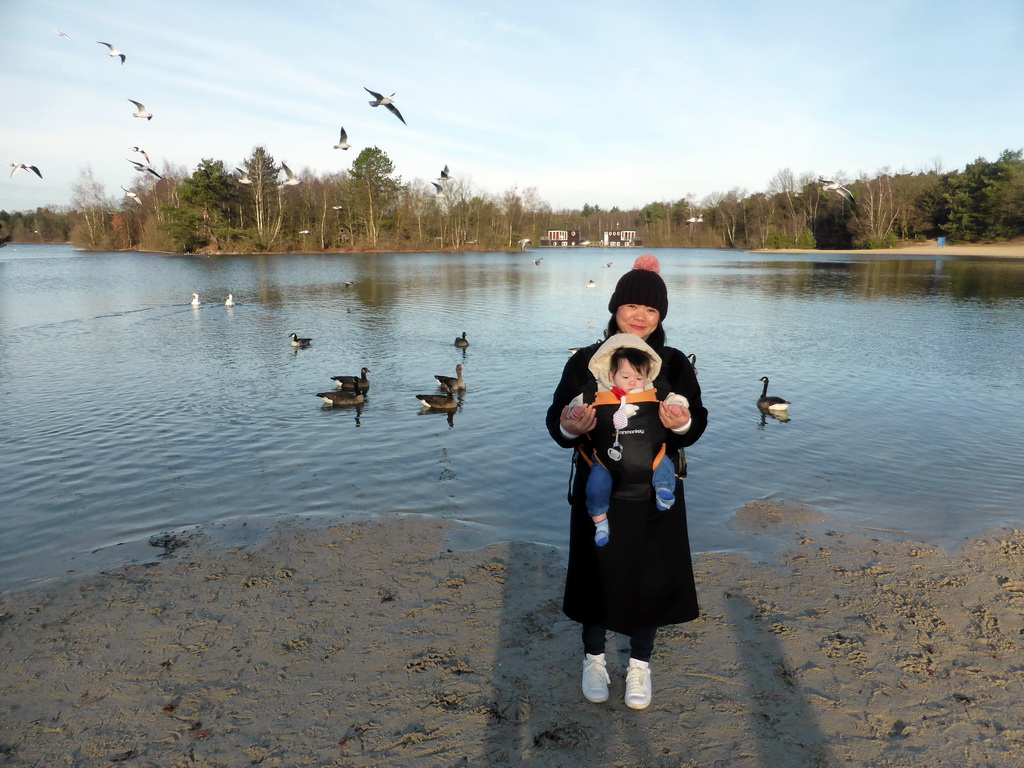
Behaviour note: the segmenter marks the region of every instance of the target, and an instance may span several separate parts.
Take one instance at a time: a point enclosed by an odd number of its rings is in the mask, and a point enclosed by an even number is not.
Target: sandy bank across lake
[[[1001,243],[952,245],[938,247],[937,241],[933,240],[918,244],[909,244],[889,249],[858,249],[836,250],[799,249],[752,249],[752,252],[776,253],[841,254],[880,257],[958,256],[994,258],[1024,258],[1024,238]]]
[[[1024,532],[1004,530],[979,538],[955,553],[849,530],[825,532],[816,510],[761,501],[741,509],[733,524],[792,540],[778,562],[754,562],[732,554],[707,554],[695,559],[703,615],[694,623],[663,629],[652,664],[655,699],[649,709],[636,713],[622,703],[625,642],[610,644],[611,700],[603,705],[587,703],[579,693],[579,629],[560,613],[564,551],[515,541],[470,552],[449,550],[445,521],[407,516],[322,528],[284,528],[267,544],[223,551],[194,537],[155,562],[0,596],[0,764],[7,766],[510,766],[524,764],[550,766],[909,767],[1020,766],[1024,757]]]

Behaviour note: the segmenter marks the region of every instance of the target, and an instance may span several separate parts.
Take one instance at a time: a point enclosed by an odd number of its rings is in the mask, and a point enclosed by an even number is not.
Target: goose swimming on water
[[[469,343],[466,337],[468,333],[463,332],[461,336],[456,338],[453,344],[458,347],[465,348],[469,346]]]
[[[292,332],[289,337],[291,340],[291,346],[299,348],[304,348],[310,346],[312,339],[307,337],[308,338],[302,338],[298,337],[296,333]]]
[[[366,375],[371,370],[363,366],[360,376],[346,375],[335,376],[331,378],[335,383],[337,387],[343,390],[359,390],[363,392],[368,392],[370,384]]]
[[[414,397],[426,408],[432,410],[457,410],[459,403],[455,398],[451,388],[446,387],[447,395],[427,394],[421,394]]]
[[[233,299],[233,294],[229,293],[229,294],[226,301],[225,302],[225,306],[229,307],[233,307],[235,305],[235,301]]]
[[[757,402],[759,408],[771,411],[786,411],[791,403],[783,398],[775,396],[767,396],[767,390],[769,382],[768,377],[763,377],[759,380],[764,383],[761,395]]]
[[[449,389],[451,391],[464,391],[466,388],[466,383],[463,377],[463,366],[460,364],[455,367],[457,376],[453,377],[442,375],[435,375],[434,377],[437,381],[440,387]]]
[[[194,307],[197,307],[201,305],[200,298],[198,293],[193,292],[192,295],[191,305]]]
[[[339,390],[328,392],[317,393],[316,396],[321,398],[324,402],[325,406],[357,405],[365,402],[364,392],[358,388],[353,391]]]

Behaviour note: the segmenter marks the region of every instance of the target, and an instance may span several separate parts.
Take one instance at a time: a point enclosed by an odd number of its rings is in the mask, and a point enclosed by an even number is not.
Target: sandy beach
[[[918,256],[956,256],[998,258],[1024,258],[1024,239],[1016,239],[1011,241],[998,243],[960,245],[947,245],[939,247],[936,240],[930,240],[923,243],[907,244],[893,249],[862,249],[832,250],[802,249],[751,249],[754,252],[789,253],[824,253],[837,254],[899,257]]]
[[[1021,656],[1024,627],[1024,531],[997,530],[952,553],[908,541],[882,540],[854,530],[829,531],[817,509],[760,501],[738,510],[732,525],[791,542],[775,562],[756,562],[734,554],[707,554],[695,558],[702,615],[695,623],[663,629],[652,663],[654,699],[647,711],[631,711],[622,702],[625,642],[610,643],[611,700],[598,706],[579,694],[579,630],[559,611],[566,556],[558,549],[518,541],[466,552],[449,549],[444,520],[407,516],[321,528],[285,528],[263,545],[227,550],[214,548],[200,536],[169,541],[158,561],[7,594],[0,599],[0,764],[7,766],[515,766],[916,766],[1019,766],[1024,758],[1024,691]]]

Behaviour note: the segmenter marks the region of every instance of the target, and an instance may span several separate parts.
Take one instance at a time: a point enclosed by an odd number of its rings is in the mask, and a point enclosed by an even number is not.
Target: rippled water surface
[[[159,534],[203,527],[230,541],[247,541],[274,524],[406,512],[462,520],[466,547],[508,538],[566,544],[568,454],[548,438],[542,418],[570,347],[595,341],[608,320],[607,302],[616,281],[638,253],[619,249],[570,249],[508,254],[327,254],[214,258],[79,252],[65,246],[10,246],[0,251],[0,525],[0,591],[72,571],[89,571],[159,554],[148,542]],[[821,507],[832,526],[853,525],[945,545],[1019,519],[1024,487],[1020,465],[1024,368],[1024,264],[1014,261],[783,256],[704,250],[660,250],[671,303],[666,325],[671,344],[696,355],[711,426],[688,454],[687,503],[694,549],[771,550],[771,537],[728,527],[734,511],[748,501],[769,496]],[[414,394],[437,391],[432,374],[452,374],[460,362],[469,385],[460,410],[452,416],[422,412]],[[330,376],[357,373],[363,365],[371,369],[368,401],[360,408],[323,409],[316,393],[333,388]],[[789,422],[763,416],[755,405],[763,374],[771,378],[770,392],[792,400]],[[292,350],[290,332],[314,338],[310,349]],[[472,345],[463,352],[452,341],[465,330]],[[199,309],[189,306],[192,290],[204,300]],[[238,306],[222,305],[230,291]]]

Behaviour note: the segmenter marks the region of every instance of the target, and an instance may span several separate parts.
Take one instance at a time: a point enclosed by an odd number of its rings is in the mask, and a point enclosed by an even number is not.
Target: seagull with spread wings
[[[132,99],[127,99],[136,106],[137,110],[133,115],[133,117],[151,120],[153,116],[150,112],[148,112],[143,104]]]
[[[143,205],[143,204],[138,194],[121,186],[122,190],[124,190],[126,197],[131,199],[139,205]]]
[[[392,101],[394,93],[387,97],[380,94],[369,89],[364,86],[364,89],[373,96],[375,100],[369,102],[370,106],[375,107],[383,105],[400,120],[405,124],[407,124],[402,115]]]
[[[126,158],[126,160],[134,165],[137,172],[148,172],[160,179],[164,178],[149,165],[145,164]]]
[[[115,48],[112,44],[100,41],[97,41],[97,43],[107,46],[109,50],[108,56],[113,57],[119,57],[123,66],[126,56]]]
[[[281,170],[285,171],[287,178],[281,185],[288,186],[294,186],[302,183],[294,174],[288,166],[283,161],[282,163]]]
[[[348,138],[347,133],[342,126],[340,130],[340,135],[338,144],[334,145],[334,149],[348,150],[351,147],[348,143]]]
[[[856,202],[850,190],[838,182],[833,180],[827,180],[819,176],[818,182],[822,184],[825,191],[834,191],[855,206],[856,206]]]
[[[11,175],[12,179],[18,171],[23,169],[32,171],[42,179],[42,175],[38,168],[34,165],[22,163],[9,163],[13,168]]]

